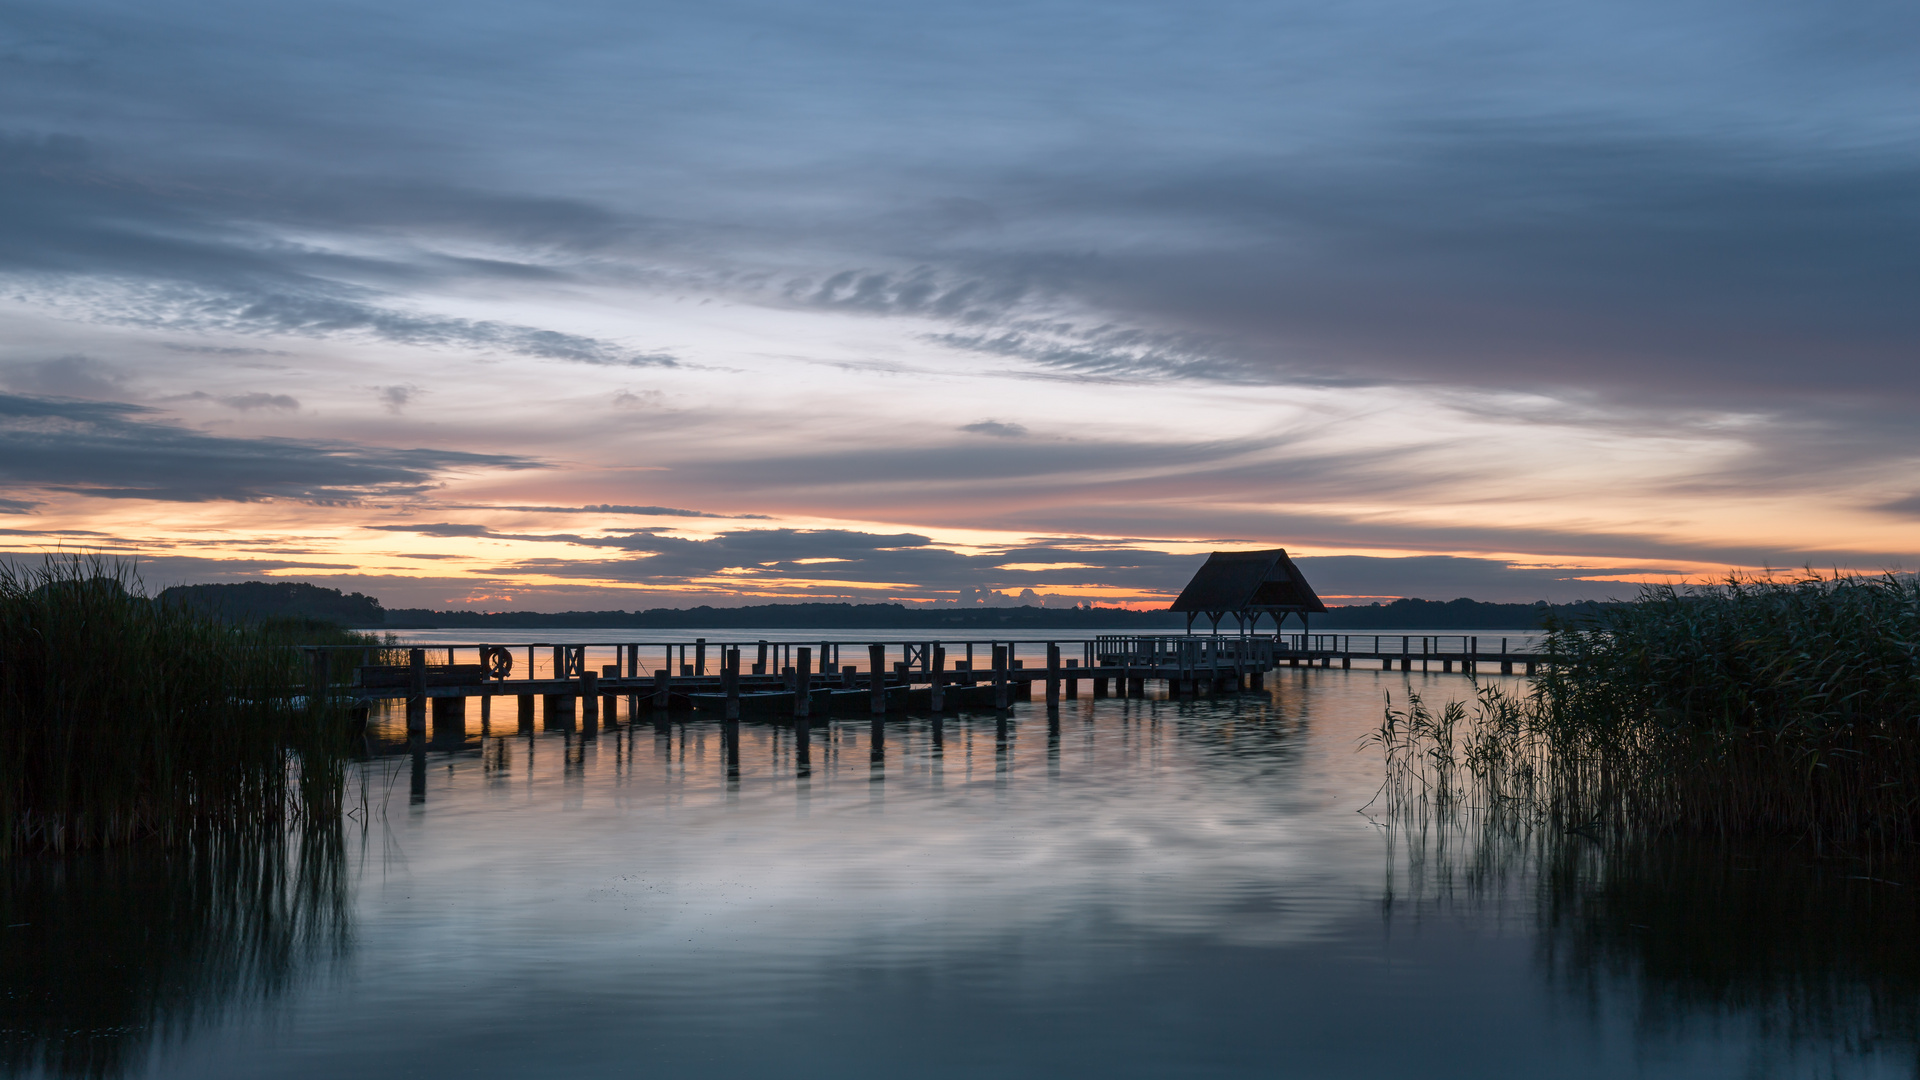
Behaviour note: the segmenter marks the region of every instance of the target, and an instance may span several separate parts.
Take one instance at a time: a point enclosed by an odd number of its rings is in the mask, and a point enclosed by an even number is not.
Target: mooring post
[[[944,709],[945,654],[944,647],[934,643],[930,648],[932,654],[930,659],[931,675],[929,704],[933,712],[938,713]]]
[[[695,676],[705,677],[706,638],[698,638],[695,645]]]
[[[590,736],[597,733],[599,716],[598,673],[586,668],[583,663],[579,679],[580,716],[583,733]]]
[[[670,705],[671,671],[669,667],[654,671],[655,688],[654,699],[654,707],[659,713],[664,714]]]
[[[425,737],[426,731],[426,666],[425,649],[412,647],[409,651],[409,694],[406,707],[406,718],[408,735]]]
[[[993,648],[993,679],[995,708],[1003,711],[1009,707],[1008,664],[1008,646],[995,644]]]
[[[738,649],[728,649],[723,656],[722,680],[725,697],[725,706],[724,717],[729,720],[738,720],[740,716],[740,655]]]
[[[308,695],[309,707],[317,710],[325,708],[330,688],[330,651],[323,647],[311,649],[310,681]]]
[[[886,659],[886,647],[882,644],[869,644],[869,668],[870,712],[877,715],[884,714],[886,710],[886,692],[884,687]]]
[[[796,651],[794,713],[796,718],[805,719],[810,717],[812,668],[812,649],[808,647],[799,647]]]
[[[758,643],[757,657],[751,672],[756,675],[766,675],[766,669],[768,649],[768,642],[761,639]]]
[[[1060,701],[1061,662],[1060,651],[1057,643],[1049,641],[1046,645],[1046,676],[1045,701],[1048,706],[1057,708]]]
[[[531,733],[534,729],[535,717],[534,696],[530,694],[517,695],[517,720],[518,728],[521,733]]]

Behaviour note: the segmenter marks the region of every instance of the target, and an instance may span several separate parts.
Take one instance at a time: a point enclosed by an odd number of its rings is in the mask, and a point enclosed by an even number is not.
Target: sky
[[[0,11],[0,555],[89,550],[138,558],[148,586],[272,577],[370,592],[391,607],[563,610],[807,600],[1162,605],[1209,550],[1284,546],[1330,603],[1393,598],[1572,601],[1765,567],[1913,571],[1920,560],[1920,6],[1843,2],[1071,2],[237,3],[13,0]]]

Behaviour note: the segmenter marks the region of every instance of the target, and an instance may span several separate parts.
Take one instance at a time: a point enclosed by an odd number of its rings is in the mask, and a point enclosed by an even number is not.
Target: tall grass
[[[1791,581],[1737,578],[1709,588],[1646,588],[1634,603],[1600,612],[1588,625],[1553,628],[1547,647],[1557,658],[1524,698],[1485,688],[1471,711],[1456,702],[1436,715],[1415,699],[1405,711],[1391,708],[1373,740],[1387,752],[1390,797],[1444,803],[1471,789],[1473,798],[1521,805],[1570,829],[1596,833],[1787,839],[1813,847],[1903,852],[1920,844],[1920,583],[1907,579],[1808,575]]]
[[[49,556],[36,567],[0,563],[0,852],[67,851],[140,842],[177,843],[201,829],[272,826],[302,815],[324,818],[339,814],[345,756],[342,721],[335,712],[295,701],[309,670],[288,629],[223,623],[180,606],[154,603],[143,596],[132,565],[87,556]]]

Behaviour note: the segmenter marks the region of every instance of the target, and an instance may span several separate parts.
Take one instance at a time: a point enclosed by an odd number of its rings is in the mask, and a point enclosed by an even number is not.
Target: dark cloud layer
[[[854,530],[744,529],[701,539],[671,537],[636,528],[621,535],[504,532],[473,524],[443,522],[368,526],[376,530],[440,537],[553,543],[624,552],[620,558],[527,558],[493,567],[488,573],[516,580],[527,575],[634,584],[692,592],[711,587],[710,579],[723,576],[730,588],[777,592],[796,597],[957,599],[970,590],[1103,590],[1108,595],[1169,596],[1179,591],[1203,557],[1081,537],[1044,538],[983,553],[956,552],[916,533],[880,534]],[[1629,569],[1528,569],[1497,560],[1441,556],[1412,557],[1322,556],[1298,560],[1318,589],[1328,596],[1455,598],[1514,601],[1583,599],[1632,594],[1634,585],[1582,579],[1637,572]]]
[[[50,399],[0,394],[0,484],[15,492],[65,492],[102,498],[182,501],[286,499],[320,503],[348,503],[368,498],[416,495],[436,485],[441,475],[452,470],[536,468],[538,463],[512,456],[426,449],[389,449],[310,440],[224,437],[206,434],[165,421],[151,409],[135,405]]]
[[[613,366],[673,366],[674,357],[551,328],[406,311],[406,290],[476,276],[552,276],[538,266],[466,259],[448,260],[421,252],[380,257],[345,255],[286,240],[285,233],[305,227],[369,235],[384,228],[447,220],[447,204],[478,203],[450,216],[478,222],[488,209],[500,215],[493,228],[519,235],[512,199],[464,196],[455,189],[416,193],[406,204],[420,211],[409,216],[378,200],[316,199],[297,189],[209,190],[207,184],[119,171],[97,153],[91,142],[72,136],[8,137],[0,133],[0,204],[6,205],[0,272],[37,290],[59,289],[96,320],[165,331],[363,338],[395,343]],[[361,193],[377,197],[377,184]]]

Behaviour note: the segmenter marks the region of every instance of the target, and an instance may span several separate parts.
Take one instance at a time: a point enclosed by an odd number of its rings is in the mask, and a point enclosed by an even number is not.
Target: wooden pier
[[[403,698],[410,734],[425,734],[430,714],[436,728],[463,726],[470,698],[489,714],[494,698],[514,698],[520,724],[531,727],[538,698],[547,721],[597,725],[603,712],[611,719],[623,697],[629,716],[690,710],[729,720],[752,717],[804,722],[815,716],[1010,708],[1015,701],[1043,700],[1051,705],[1081,697],[1144,696],[1152,683],[1177,697],[1264,689],[1266,675],[1280,668],[1329,668],[1464,674],[1534,675],[1545,654],[1507,650],[1507,640],[1455,635],[1127,635],[1063,641],[789,642],[634,642],[435,645],[411,647],[404,665],[357,665],[349,686],[328,686],[333,654],[352,664],[357,648],[315,648],[312,694],[346,694],[363,704]]]

